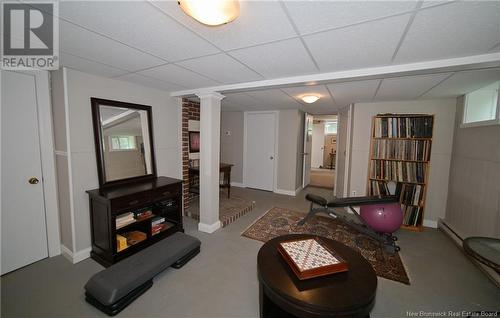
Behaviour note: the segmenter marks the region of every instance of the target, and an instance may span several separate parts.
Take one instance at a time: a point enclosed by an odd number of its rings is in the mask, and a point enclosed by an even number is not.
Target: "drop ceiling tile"
[[[228,53],[250,67],[267,78],[273,78],[304,74],[318,72],[314,64],[303,45],[299,39],[292,39],[253,47],[236,50]]]
[[[60,26],[60,47],[61,51],[77,56],[99,62],[114,67],[130,71],[134,71],[166,63],[162,60],[102,36],[61,20],[59,24]]]
[[[287,109],[298,108],[302,105],[291,97],[279,89],[267,89],[263,90],[247,92],[247,95],[257,99],[260,103],[256,106],[262,107],[265,109]]]
[[[143,86],[150,87],[166,91],[173,91],[185,89],[184,86],[177,85],[156,79],[149,77],[144,76],[136,73],[132,73],[130,74],[126,74],[122,76],[116,77],[116,79],[121,80],[132,82]]]
[[[421,97],[422,99],[439,98],[454,97],[462,95],[488,85],[496,81],[500,80],[500,68],[495,69],[458,72],[431,90]]]
[[[223,93],[224,96],[226,96],[222,101],[223,104],[242,106],[252,106],[260,103],[260,101],[248,95],[244,92],[240,92],[242,93]]]
[[[331,84],[327,85],[331,92],[335,100],[337,105],[345,106],[351,103],[364,102],[370,102],[375,94],[377,88],[380,80],[368,80],[366,81],[362,81],[339,83]]]
[[[220,52],[215,47],[169,17],[147,2],[143,1],[62,1],[60,5],[60,16],[70,21],[106,35],[112,38],[162,58],[168,61],[172,61],[200,56]]]
[[[175,1],[155,1],[154,4],[183,24],[224,50],[235,49],[278,40],[292,37],[296,35],[294,30],[280,5],[277,1],[240,1],[240,16],[236,19],[228,24],[214,27],[209,27],[201,24],[185,14],[179,7]]]
[[[188,70],[182,68],[176,65],[168,64],[142,71],[137,74],[143,75],[161,80],[177,85],[183,86],[188,88],[188,89],[212,86],[219,84],[213,80],[209,79],[205,77]]]
[[[374,99],[375,101],[396,100],[411,100],[416,98],[421,95],[452,74],[450,73],[446,73],[442,74],[438,74],[417,76],[392,78],[384,79]]]
[[[263,78],[262,77],[239,62],[225,54],[218,54],[194,59],[177,63],[176,64],[197,72],[225,84],[259,80]]]
[[[467,1],[465,2],[457,2],[446,5],[420,10],[417,14],[410,29],[405,38],[395,59],[395,63],[419,62],[421,61],[481,54],[485,53],[500,41],[500,1]]]
[[[350,69],[357,69],[367,67],[386,65],[390,64],[392,56],[407,24],[410,16],[408,14],[399,16],[362,24],[346,28],[305,36],[304,39],[312,54],[322,71],[334,71]]]
[[[404,12],[410,11],[415,8],[417,1],[286,1],[285,4],[291,17],[301,34],[305,34],[340,27]]]
[[[92,61],[75,56],[64,52],[60,52],[60,65],[63,66],[91,74],[107,77],[113,77],[127,73],[127,71],[123,70],[103,64]]]
[[[334,109],[335,107],[334,102],[331,97],[325,85],[315,85],[313,86],[289,87],[281,89],[289,95],[296,99],[306,107],[310,107],[330,109]],[[320,99],[312,104],[307,104],[300,99],[305,95],[314,95],[320,97]]]

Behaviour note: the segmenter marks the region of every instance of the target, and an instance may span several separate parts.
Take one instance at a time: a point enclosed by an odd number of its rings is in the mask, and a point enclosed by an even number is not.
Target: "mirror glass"
[[[147,110],[136,109],[124,107],[119,107],[100,104],[99,106],[101,138],[101,146],[103,165],[103,172],[104,182],[108,182],[153,174],[153,161],[151,153],[151,140],[149,128],[150,124]]]

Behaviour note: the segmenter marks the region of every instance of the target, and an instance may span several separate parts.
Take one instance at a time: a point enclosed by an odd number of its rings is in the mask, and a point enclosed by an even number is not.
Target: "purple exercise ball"
[[[399,229],[402,224],[403,218],[403,214],[400,205],[397,203],[392,203],[388,204],[381,204],[361,206],[360,211],[360,215],[367,224],[373,229],[378,232],[385,233],[392,233]]]

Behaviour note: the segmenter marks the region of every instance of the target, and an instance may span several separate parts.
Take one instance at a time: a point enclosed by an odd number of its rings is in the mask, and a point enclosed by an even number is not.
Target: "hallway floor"
[[[229,318],[258,318],[258,285],[256,269],[256,255],[263,243],[241,236],[242,232],[261,215],[274,206],[306,212],[309,204],[303,197],[310,191],[321,195],[331,194],[330,190],[309,187],[296,197],[285,196],[263,191],[235,188],[233,193],[256,201],[255,209],[229,226],[211,234],[197,232],[197,222],[185,217],[186,233],[198,237],[202,242],[201,253],[180,270],[169,269],[155,278],[153,287],[135,301],[116,317]],[[409,311],[467,311],[500,309],[500,290],[483,275],[441,231],[427,228],[421,233],[402,231],[398,232],[401,255],[411,280],[410,286],[378,277],[377,301],[370,317],[379,318],[406,317]],[[61,256],[46,259],[1,277],[1,314],[3,318],[16,317],[108,317],[85,302],[83,286],[92,275],[103,268],[90,258],[74,265]]]
[[[312,168],[311,167],[310,180],[310,186],[332,189],[334,188],[335,178],[335,171],[334,169]]]

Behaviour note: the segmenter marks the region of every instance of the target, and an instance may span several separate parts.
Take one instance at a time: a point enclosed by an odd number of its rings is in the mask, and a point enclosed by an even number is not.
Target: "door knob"
[[[37,184],[39,183],[39,179],[35,177],[32,177],[28,180],[29,184]]]
[[[275,158],[272,156],[270,156],[270,160],[273,160]]]

